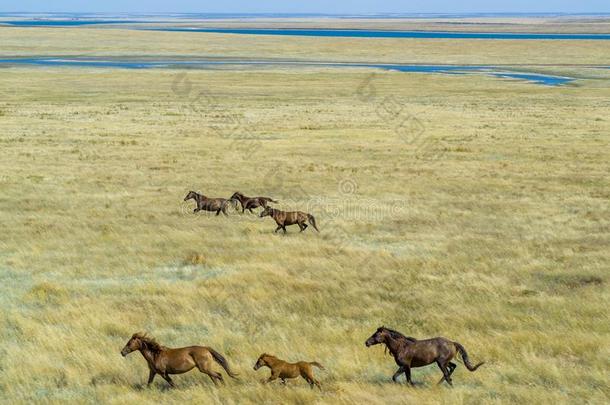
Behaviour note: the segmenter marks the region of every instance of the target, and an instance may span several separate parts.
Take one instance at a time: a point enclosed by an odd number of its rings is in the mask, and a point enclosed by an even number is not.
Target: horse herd
[[[229,199],[221,198],[210,198],[194,191],[190,191],[183,200],[186,201],[193,199],[196,203],[196,207],[193,212],[196,213],[203,210],[215,212],[219,216],[221,212],[228,217],[227,208],[232,204],[236,210],[238,202],[241,204],[242,214],[247,209],[250,213],[254,213],[253,209],[261,207],[264,208],[258,217],[270,216],[274,219],[277,225],[275,232],[282,230],[286,233],[286,226],[294,225],[298,225],[302,233],[308,226],[307,221],[319,233],[314,216],[308,213],[297,211],[288,212],[272,208],[267,205],[270,203],[279,203],[268,197],[248,197],[239,192],[235,192]]]
[[[411,376],[411,368],[425,366],[435,362],[444,374],[439,383],[444,381],[452,385],[452,375],[458,365],[450,361],[459,353],[468,371],[474,371],[484,363],[472,365],[465,349],[461,344],[442,337],[420,340],[406,336],[401,333],[382,326],[377,329],[365,342],[366,347],[381,344],[390,352],[399,368],[392,377],[394,383],[403,372],[408,383],[414,385]],[[214,362],[218,363],[230,377],[237,379],[239,375],[232,371],[225,357],[212,348],[203,346],[192,346],[180,348],[171,348],[160,345],[156,340],[142,333],[134,333],[121,352],[122,356],[127,356],[130,352],[139,351],[145,359],[149,368],[148,386],[158,373],[172,388],[176,386],[169,375],[186,373],[196,367],[201,372],[209,376],[214,384],[225,383],[222,374],[213,370],[212,366]],[[325,369],[319,362],[299,361],[295,363],[287,362],[264,352],[258,358],[253,367],[255,371],[262,367],[268,367],[272,373],[263,383],[268,383],[278,379],[285,385],[287,379],[303,377],[312,389],[316,386],[321,389],[321,383],[313,376],[313,367]]]
[[[484,363],[472,365],[465,349],[461,344],[442,337],[420,340],[406,336],[399,332],[382,326],[365,342],[366,347],[381,344],[391,353],[398,367],[392,378],[395,383],[400,375],[404,373],[408,383],[412,385],[411,368],[424,366],[436,363],[444,375],[438,383],[445,381],[452,386],[452,375],[457,366],[452,360],[459,353],[468,371],[474,371]],[[176,386],[169,375],[186,373],[196,367],[201,372],[208,375],[215,385],[224,381],[223,376],[211,368],[214,362],[218,363],[230,377],[237,378],[237,374],[231,370],[225,357],[210,347],[200,346],[192,346],[180,348],[171,348],[160,345],[156,340],[141,333],[135,333],[120,352],[124,356],[134,351],[139,351],[145,359],[149,368],[149,386],[158,373],[172,387]],[[286,226],[298,225],[302,233],[310,225],[319,232],[313,215],[299,211],[287,212],[272,208],[269,204],[279,202],[269,197],[248,197],[237,191],[229,198],[211,198],[191,190],[185,197],[184,202],[193,199],[196,203],[195,213],[204,210],[228,215],[227,208],[232,205],[236,210],[241,203],[241,211],[254,213],[253,209],[262,208],[259,217],[271,216],[276,222],[277,226],[275,232],[282,230],[286,233]],[[289,363],[267,353],[262,353],[254,364],[254,370],[267,366],[272,372],[265,382],[269,382],[279,379],[283,384],[288,379],[302,377],[312,388],[316,387],[321,388],[320,382],[314,377],[313,367],[324,369],[320,363],[303,361]]]

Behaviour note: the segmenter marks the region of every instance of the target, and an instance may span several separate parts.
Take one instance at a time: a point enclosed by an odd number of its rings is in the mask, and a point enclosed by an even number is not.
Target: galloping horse
[[[267,197],[248,197],[243,194],[239,192],[236,192],[231,196],[230,200],[235,200],[239,201],[242,207],[242,214],[247,209],[252,213],[253,213],[252,209],[260,207],[266,208],[269,202],[273,203],[277,203],[279,202]]]
[[[314,385],[321,389],[320,383],[314,378],[312,366],[314,366],[324,370],[324,368],[319,362],[309,362],[301,361],[294,363],[289,363],[269,354],[263,353],[260,356],[254,366],[255,371],[262,367],[269,367],[271,371],[271,376],[265,381],[268,383],[278,378],[279,378],[284,385],[287,378],[296,378],[300,376],[308,382],[313,389]]]
[[[210,211],[216,211],[216,215],[219,215],[221,211],[227,216],[227,208],[231,202],[229,200],[222,198],[209,198],[205,196],[194,191],[190,191],[183,200],[187,201],[190,199],[194,199],[197,205],[193,212],[196,213],[201,210]]]
[[[135,333],[121,351],[123,357],[132,352],[138,350],[143,356],[148,363],[149,371],[148,386],[152,383],[156,374],[161,375],[169,384],[173,388],[175,385],[169,375],[172,374],[181,374],[189,371],[196,367],[203,373],[207,374],[216,386],[219,381],[224,383],[222,375],[211,368],[212,362],[215,361],[222,366],[229,376],[236,379],[238,375],[231,371],[225,358],[210,347],[194,346],[173,349],[160,345],[152,338],[140,333]]]
[[[443,373],[443,377],[439,382],[439,384],[445,381],[450,385],[452,385],[451,376],[457,365],[451,361],[459,351],[465,365],[469,371],[474,371],[484,363],[482,362],[474,366],[470,362],[467,352],[461,344],[454,342],[442,337],[437,337],[424,340],[418,340],[414,338],[407,337],[396,331],[381,326],[365,343],[367,347],[378,344],[385,344],[388,349],[394,358],[399,368],[391,379],[396,382],[399,375],[404,373],[408,382],[413,386],[410,369],[413,367],[421,367],[436,362]]]
[[[281,229],[286,233],[286,226],[298,224],[301,233],[309,226],[304,222],[308,221],[319,233],[319,229],[317,228],[315,218],[310,214],[299,211],[289,212],[282,211],[268,207],[264,207],[266,208],[261,212],[260,217],[271,216],[276,222],[278,226],[275,231],[276,232]]]

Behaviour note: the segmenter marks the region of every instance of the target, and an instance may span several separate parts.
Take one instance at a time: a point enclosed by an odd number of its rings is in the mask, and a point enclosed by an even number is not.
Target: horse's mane
[[[408,337],[399,332],[382,326],[381,328],[385,330],[385,331],[389,333],[391,338],[394,339],[402,341],[404,343],[410,343],[418,341],[417,340],[417,339],[412,337]],[[388,347],[387,342],[384,351],[387,355]]]
[[[408,341],[413,342],[417,341],[417,339],[412,337],[409,337],[404,335],[400,332],[387,328],[384,327],[384,328],[390,335],[393,339],[403,339]]]
[[[141,340],[145,344],[148,349],[155,353],[157,353],[161,351],[163,347],[163,346],[158,343],[153,337],[149,337],[146,333],[139,332],[134,334],[132,338],[137,338]]]

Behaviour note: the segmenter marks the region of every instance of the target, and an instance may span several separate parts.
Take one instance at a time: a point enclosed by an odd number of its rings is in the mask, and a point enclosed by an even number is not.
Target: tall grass
[[[496,403],[608,402],[608,291],[609,238],[608,87],[585,81],[578,86],[551,88],[482,77],[383,73],[375,76],[375,97],[364,99],[356,93],[369,71],[189,71],[193,92],[203,90],[214,103],[192,102],[192,92],[172,92],[177,72],[76,69],[17,69],[2,70],[0,195],[0,398],[7,402],[92,402],[357,403],[421,402]],[[382,323],[419,338],[442,335],[463,343],[473,360],[488,363],[473,374],[460,364],[454,376],[455,389],[435,385],[441,374],[434,366],[414,370],[415,388],[389,382],[396,366],[381,348],[365,348],[364,341]],[[123,359],[118,352],[135,331],[147,331],[167,346],[206,344],[225,354],[242,379],[217,389],[197,371],[176,377],[177,390],[167,390],[160,378],[150,390],[144,386],[148,369],[137,353]],[[230,217],[196,214],[182,199],[190,189],[226,198],[235,191],[278,198],[282,209],[308,209],[316,216],[321,232],[274,234],[274,221],[231,212]],[[267,372],[251,370],[257,356],[265,350],[287,360],[319,360],[328,370],[318,374],[324,390],[311,390],[300,380],[285,387],[259,384]],[[389,96],[424,125],[425,148],[397,136],[393,119],[380,119],[379,106]]]

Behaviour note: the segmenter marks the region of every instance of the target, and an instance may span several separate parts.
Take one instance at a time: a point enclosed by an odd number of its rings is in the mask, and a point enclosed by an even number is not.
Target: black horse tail
[[[476,370],[482,365],[485,363],[481,362],[474,366],[470,363],[470,360],[468,355],[464,347],[460,344],[456,342],[453,342],[456,348],[459,352],[465,365],[468,370],[472,372]]]
[[[313,226],[316,231],[319,232],[319,228],[318,230],[315,219],[313,215],[309,214],[308,215],[308,219],[309,223]]]
[[[212,355],[215,361],[222,366],[229,376],[235,379],[237,379],[238,376],[239,375],[230,370],[228,363],[224,356],[217,352],[213,349],[208,347],[209,348],[207,348]]]
[[[311,365],[317,367],[323,370],[325,370],[325,368],[319,363],[315,361],[311,362],[308,363]]]

